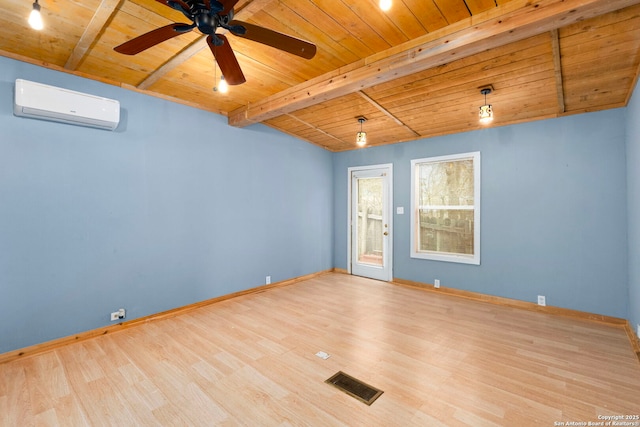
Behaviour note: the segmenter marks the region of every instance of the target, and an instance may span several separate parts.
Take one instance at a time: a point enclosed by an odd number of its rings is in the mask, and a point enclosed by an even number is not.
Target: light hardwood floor
[[[296,425],[325,426],[461,426],[553,426],[563,422],[598,422],[599,416],[640,414],[640,364],[622,327],[489,304],[332,272],[292,285],[220,302],[176,317],[153,322],[0,365],[0,426],[58,425],[62,426],[211,425],[283,426]],[[323,382],[340,370],[385,392],[370,407]],[[331,354],[326,361],[314,355],[320,350]]]

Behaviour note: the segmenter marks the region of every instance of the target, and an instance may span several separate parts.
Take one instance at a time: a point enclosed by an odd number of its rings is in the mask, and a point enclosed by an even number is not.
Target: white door
[[[349,242],[349,270],[351,274],[387,281],[392,280],[392,217],[391,213],[392,197],[392,164],[355,168],[349,168],[350,184],[349,192],[350,204],[349,221],[350,225]]]

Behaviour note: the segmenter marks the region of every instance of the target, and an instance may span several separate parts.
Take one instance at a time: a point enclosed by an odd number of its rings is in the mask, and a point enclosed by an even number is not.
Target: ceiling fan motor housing
[[[203,12],[196,15],[195,14],[194,21],[199,31],[205,34],[209,35],[214,34],[216,29],[219,25],[219,20],[218,15],[211,15],[207,12]]]

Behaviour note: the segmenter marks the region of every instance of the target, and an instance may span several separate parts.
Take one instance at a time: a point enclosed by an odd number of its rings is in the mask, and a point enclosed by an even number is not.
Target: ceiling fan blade
[[[222,3],[224,8],[223,9],[220,13],[220,15],[226,15],[232,10],[235,5],[240,0],[220,0],[220,3]]]
[[[194,25],[175,23],[151,31],[128,41],[114,48],[115,51],[123,54],[134,55],[169,39],[190,31],[195,27]]]
[[[262,27],[244,22],[234,20],[229,23],[229,27],[236,26],[241,26],[246,29],[246,33],[232,33],[237,36],[261,43],[290,53],[306,59],[310,59],[314,57],[316,53],[316,46],[309,42],[281,33]]]
[[[182,0],[155,0],[165,5],[181,12],[185,14],[189,13],[190,9],[189,5]]]
[[[235,55],[226,37],[222,35],[217,34],[214,36],[223,42],[217,47],[212,35],[207,36],[207,42],[225,78],[226,82],[230,85],[238,85],[244,83],[246,80]]]

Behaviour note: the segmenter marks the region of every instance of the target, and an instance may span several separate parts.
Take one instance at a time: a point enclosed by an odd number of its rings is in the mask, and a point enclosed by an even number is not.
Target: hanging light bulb
[[[28,22],[33,29],[38,30],[43,30],[43,23],[41,14],[40,9],[40,5],[38,4],[38,0],[34,1],[32,10],[28,19]]]
[[[362,129],[362,125],[367,119],[364,117],[360,117],[359,116],[358,121],[360,124],[360,130],[356,135],[356,144],[361,147],[367,144],[367,137],[366,133]]]
[[[483,94],[485,98],[485,104],[479,107],[479,118],[480,123],[485,125],[490,123],[494,120],[493,114],[492,105],[487,103],[486,96],[493,91],[489,88],[484,88],[480,90],[482,95]]]
[[[390,9],[392,5],[392,0],[380,0],[379,5],[379,6],[381,10],[386,12],[386,11],[390,10]]]
[[[228,91],[228,85],[224,77],[224,75],[221,75],[220,82],[218,88],[220,93],[227,93]]]
[[[227,93],[228,91],[228,84],[225,79],[223,74],[221,74],[219,84],[214,86],[213,89],[214,92]],[[214,66],[214,85],[217,80],[217,67]]]

